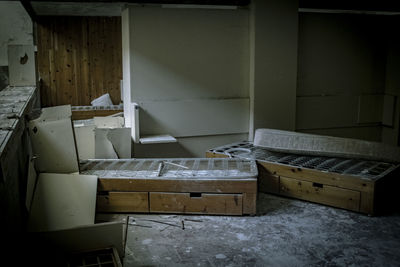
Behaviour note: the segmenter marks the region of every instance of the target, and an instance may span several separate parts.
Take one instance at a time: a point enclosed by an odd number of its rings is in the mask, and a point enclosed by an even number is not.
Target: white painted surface
[[[79,158],[80,159],[94,159],[95,157],[95,126],[93,125],[87,125],[89,126],[84,126],[74,127],[76,141]]]
[[[94,117],[94,123],[97,128],[120,128],[124,126],[124,118],[122,117],[113,117],[107,116],[109,117]]]
[[[393,127],[395,123],[394,122],[396,108],[396,104],[397,98],[396,96],[389,95],[385,95],[383,101],[382,121],[382,124],[385,126],[389,127]]]
[[[199,136],[208,135],[242,133],[248,133],[249,109],[248,99],[249,93],[249,28],[249,13],[247,9],[234,10],[176,9],[167,9],[156,6],[136,6],[124,10],[122,16],[124,72],[124,99],[130,98],[130,103],[126,104],[131,112],[126,115],[132,127],[132,138],[138,143],[141,136],[166,134],[174,137],[189,136],[198,136],[190,146],[194,146],[200,141],[204,146],[208,137],[203,138]],[[140,107],[140,116],[135,118],[134,108],[129,106],[136,101]],[[164,144],[146,146],[148,151],[159,151]],[[143,154],[139,147],[138,154]]]
[[[100,159],[110,159],[127,158],[131,158],[131,128],[109,128],[111,129],[103,128],[95,128],[95,158]]]
[[[384,32],[391,23],[381,16],[366,16],[351,14],[334,14],[300,13],[299,18],[298,80],[297,99],[296,130],[314,133],[325,133],[336,136],[356,138],[379,141],[382,135],[382,106],[385,84],[388,84],[386,70],[392,71],[387,65],[393,63],[391,55],[387,55],[386,40],[392,38]]]
[[[132,36],[130,45],[133,56],[131,76],[133,74],[131,93],[131,101],[164,101],[201,98],[227,98],[248,97],[249,69],[248,40],[248,10],[222,10],[166,9],[158,7],[144,7],[136,6],[130,8],[132,22],[130,32]]]
[[[298,76],[298,96],[333,95],[340,95],[382,94],[384,90],[386,49],[382,40],[386,39],[383,30],[386,26],[382,24],[382,16],[362,16],[356,15],[299,13],[299,53]]]
[[[70,118],[72,115],[71,106],[69,105],[61,105],[63,106],[59,106],[49,107],[41,109],[41,114],[39,118],[36,120],[43,122],[43,121],[58,120],[66,118]]]
[[[382,132],[382,141],[389,144],[400,146],[400,74],[400,37],[396,29],[400,28],[400,21],[398,16],[393,16],[388,19],[387,22],[390,27],[387,28],[387,38],[388,40],[387,49],[385,87],[385,95],[396,96],[395,102],[395,106],[393,116],[393,123],[392,127],[383,127]],[[386,125],[390,119],[388,117],[390,112],[387,103],[387,99],[384,108],[384,124]]]
[[[384,95],[363,95],[359,97],[358,122],[359,123],[381,123],[383,118],[383,107]]]
[[[131,13],[129,8],[125,8],[122,12],[121,18],[122,34],[122,54],[123,76],[122,85],[123,94],[123,98],[122,98],[124,110],[125,123],[126,127],[132,127],[132,123],[131,112],[132,108],[131,101],[131,60],[132,62],[131,53],[131,34],[130,32],[132,16],[129,14]]]
[[[224,99],[222,100],[197,100],[175,101],[161,101],[143,102],[139,103],[140,107],[140,123],[141,135],[164,134],[169,134],[175,137],[196,136],[239,133],[247,133],[249,120],[249,99]]]
[[[252,98],[253,116],[251,119],[254,124],[253,129],[265,127],[290,130],[295,130],[297,62],[298,4],[298,1],[284,0],[274,0],[270,1],[256,0],[252,1],[251,30],[250,36],[251,36],[250,54],[252,58],[250,61],[253,66],[249,69],[253,72],[249,75],[255,78],[250,88]]]
[[[12,86],[36,86],[35,58],[34,51],[34,45],[8,45],[8,53],[9,75],[9,84]]]
[[[105,223],[92,224],[69,229],[39,233],[39,237],[46,241],[48,245],[51,244],[61,249],[66,252],[87,251],[112,247],[116,248],[120,257],[124,257],[124,241],[123,222],[107,222]]]
[[[35,167],[38,172],[69,173],[78,172],[79,170],[77,153],[71,117],[67,116],[63,118],[61,117],[53,120],[48,118],[46,114],[50,114],[47,109],[42,109],[43,112],[41,117],[28,123],[30,137],[32,142],[33,152],[36,157],[35,162]],[[55,111],[54,114],[62,114],[56,111],[59,108],[62,112],[67,106],[49,108],[49,110]]]
[[[298,130],[303,129],[314,129],[342,127],[349,127],[353,126],[357,123],[358,115],[358,96],[317,96],[313,97],[297,97],[296,127]]]
[[[19,45],[33,45],[32,27],[32,23],[29,16],[19,1],[0,1],[0,66],[8,66],[8,45],[14,44]]]
[[[177,138],[177,143],[149,144],[134,144],[134,149],[135,157],[140,158],[174,158],[197,157],[205,157],[205,152],[209,149],[220,146],[240,141],[247,140],[247,133],[243,134],[221,135],[212,136],[208,136],[188,137]]]
[[[140,143],[143,144],[148,144],[165,143],[175,143],[177,142],[176,138],[173,137],[169,135],[152,135],[150,136],[144,136],[141,138],[140,139]]]
[[[29,231],[35,232],[46,231],[61,230],[94,223],[95,215],[96,198],[97,188],[97,176],[87,175],[64,174],[42,173],[39,176],[35,192],[28,224]]]

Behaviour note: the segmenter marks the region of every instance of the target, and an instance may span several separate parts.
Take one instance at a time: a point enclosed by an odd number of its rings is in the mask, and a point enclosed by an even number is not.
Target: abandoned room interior
[[[400,259],[400,113],[400,5],[388,1],[242,0],[163,0],[153,1],[77,0],[29,1],[0,1],[0,217],[3,245],[2,260],[13,266],[304,266],[400,266]]]

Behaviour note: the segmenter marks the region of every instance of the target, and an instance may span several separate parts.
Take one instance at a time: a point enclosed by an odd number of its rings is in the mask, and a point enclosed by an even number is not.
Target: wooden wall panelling
[[[92,100],[108,92],[114,104],[118,104],[120,100],[120,82],[122,78],[121,19],[116,17],[47,17],[41,19],[38,26],[38,67],[40,76],[42,80],[42,106],[51,106],[69,104],[78,106],[89,105]]]

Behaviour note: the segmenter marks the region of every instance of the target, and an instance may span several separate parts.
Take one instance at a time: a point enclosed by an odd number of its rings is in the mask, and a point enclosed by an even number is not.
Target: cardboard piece
[[[97,184],[97,176],[89,175],[65,174],[41,173],[38,178],[36,189],[34,195],[28,222],[28,230],[34,232],[60,230],[94,223],[96,202]]]
[[[40,240],[44,243],[53,247],[57,250],[69,253],[112,247],[116,248],[120,257],[124,257],[124,246],[125,248],[124,239],[125,241],[124,232],[124,223],[120,222],[108,222],[106,223],[92,224],[69,229],[37,233],[34,233],[35,240]]]
[[[108,116],[106,117],[94,117],[94,123],[97,128],[120,128],[124,127],[124,118],[122,117],[114,117]]]
[[[111,129],[101,128],[95,128],[95,158],[100,159],[110,159],[127,158],[131,158],[131,132],[130,128],[115,128]]]
[[[79,171],[78,159],[74,135],[71,118],[71,110],[70,106],[60,106],[58,107],[44,108],[40,117],[34,120],[31,120],[28,124],[30,136],[34,153],[36,157],[35,162],[35,167],[38,172],[59,173],[71,173]]]
[[[95,158],[95,126],[93,125],[87,125],[89,126],[84,126],[74,127],[76,141],[79,158],[80,159],[91,159]]]

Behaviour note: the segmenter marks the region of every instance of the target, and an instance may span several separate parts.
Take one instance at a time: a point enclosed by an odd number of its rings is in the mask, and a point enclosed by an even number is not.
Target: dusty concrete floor
[[[260,193],[258,201],[258,215],[254,217],[208,216],[152,215],[130,215],[124,266],[322,266],[400,266],[400,213],[379,217],[371,217],[347,211],[300,201]],[[184,230],[181,224],[184,220]]]

